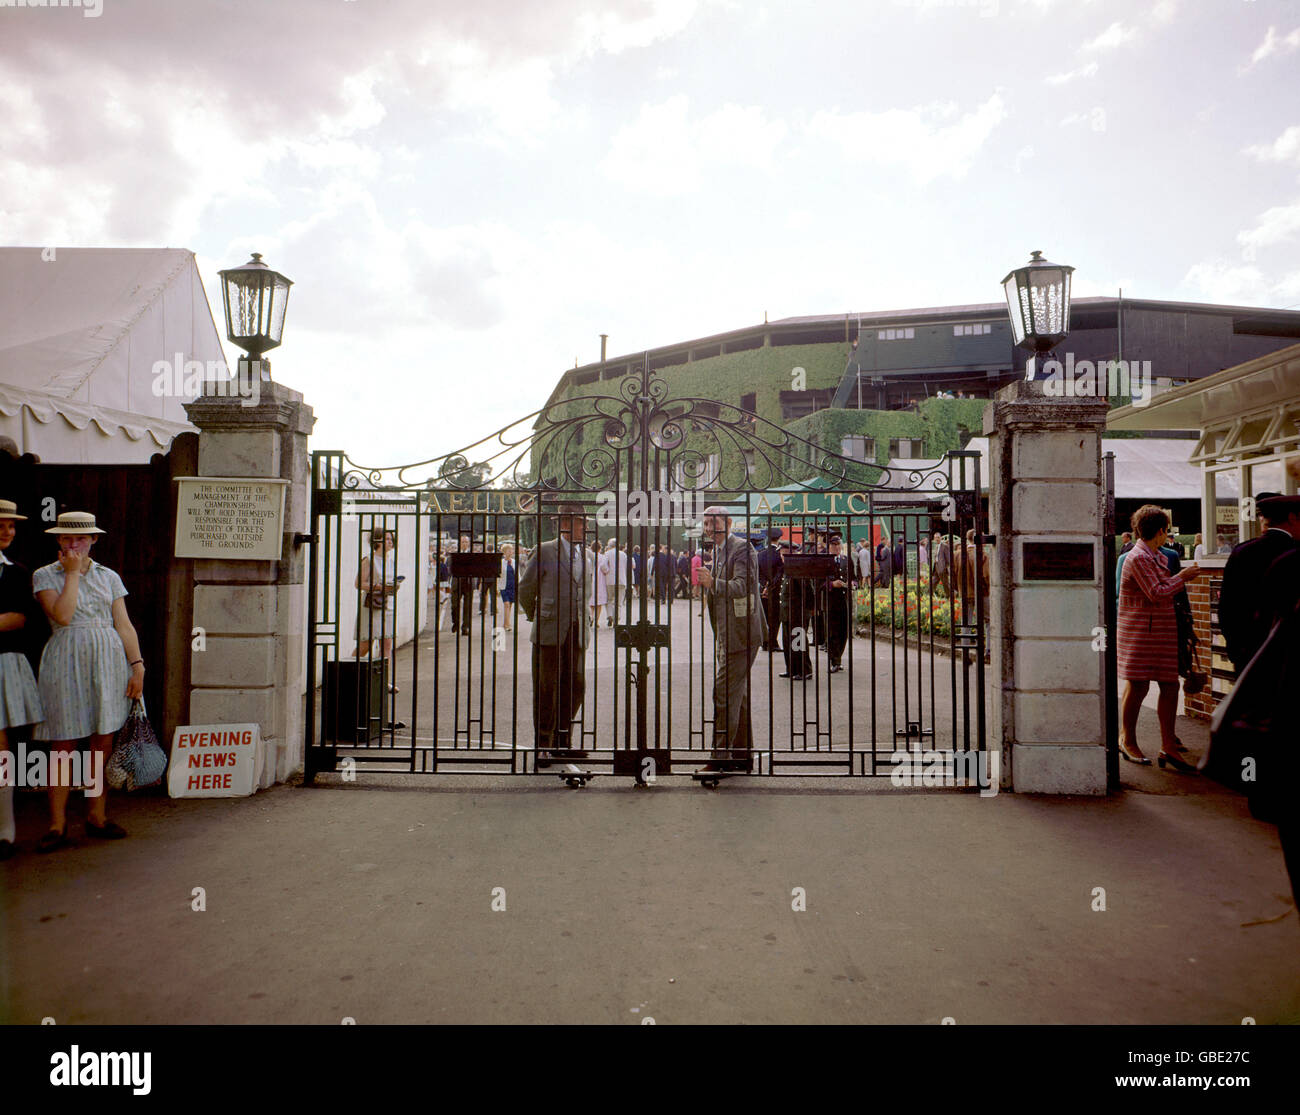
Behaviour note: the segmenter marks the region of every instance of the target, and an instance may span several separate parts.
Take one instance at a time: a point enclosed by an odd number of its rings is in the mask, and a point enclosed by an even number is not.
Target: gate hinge
[[[295,547],[300,546],[306,543],[316,544],[318,541],[318,536],[313,533],[295,532],[293,539],[293,543]]]

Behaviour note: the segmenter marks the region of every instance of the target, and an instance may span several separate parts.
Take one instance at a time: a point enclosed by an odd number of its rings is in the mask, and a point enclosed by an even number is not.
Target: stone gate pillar
[[[302,771],[304,758],[304,652],[308,547],[295,543],[295,533],[306,532],[310,498],[307,438],[316,420],[299,392],[269,381],[261,383],[257,405],[245,406],[240,396],[205,394],[185,407],[190,420],[199,429],[198,476],[280,478],[287,481],[280,558],[274,561],[196,559],[194,563],[194,625],[203,629],[206,648],[192,650],[190,724],[259,723],[263,748],[257,759],[255,785],[262,789]]]
[[[1103,577],[1114,574],[1103,566],[1104,488],[1101,439],[1109,406],[1105,398],[1044,396],[1042,382],[1019,381],[1004,388],[985,411],[984,432],[990,439],[989,507],[990,529],[994,535],[990,604],[990,645],[994,690],[990,748],[1001,748],[1002,784],[1018,792],[1098,795],[1106,793],[1104,655],[1098,630],[1104,631]]]

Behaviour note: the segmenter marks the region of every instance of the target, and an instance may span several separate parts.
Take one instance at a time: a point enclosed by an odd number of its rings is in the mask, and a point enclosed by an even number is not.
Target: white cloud
[[[1252,54],[1250,61],[1245,69],[1253,66],[1275,54],[1286,54],[1300,48],[1300,27],[1285,36],[1279,37],[1274,26],[1269,26],[1264,39]]]
[[[1245,151],[1261,161],[1280,162],[1300,160],[1300,126],[1294,125],[1289,127],[1270,144],[1248,146]]]
[[[1177,12],[1177,0],[1158,0],[1150,12],[1150,23],[1157,26],[1171,23]]]
[[[1104,132],[1106,128],[1106,114],[1104,108],[1100,106],[1095,106],[1084,113],[1073,113],[1063,118],[1060,122],[1060,127],[1068,127],[1076,125],[1087,125],[1095,132]]]
[[[1099,67],[1097,62],[1093,61],[1075,70],[1049,76],[1045,78],[1046,83],[1052,85],[1063,85],[1077,78],[1083,77],[1090,78],[1097,74]]]
[[[1239,233],[1236,238],[1243,249],[1243,259],[1253,262],[1260,247],[1267,247],[1290,240],[1300,232],[1300,201],[1293,205],[1270,208],[1261,214],[1255,226]]]
[[[1191,267],[1182,281],[1192,286],[1200,294],[1196,300],[1215,303],[1240,304],[1265,301],[1268,296],[1268,284],[1259,269],[1253,266],[1242,266],[1216,260],[1199,263]]]
[[[1136,30],[1124,26],[1122,22],[1116,20],[1107,29],[1093,39],[1083,43],[1080,49],[1084,51],[1105,51],[1113,49],[1132,41],[1137,35]]]
[[[449,110],[474,117],[476,138],[498,145],[508,146],[520,142],[530,146],[540,146],[546,130],[561,116],[559,106],[552,94],[554,72],[550,60],[540,57],[512,60],[494,59],[485,45],[462,40],[428,61],[445,83],[444,106]]]
[[[819,111],[809,123],[808,133],[838,147],[848,161],[903,167],[922,185],[947,174],[956,179],[964,178],[988,138],[1008,114],[1001,92],[994,92],[984,103],[954,120],[957,105],[948,103],[879,112],[841,113],[837,111]]]
[[[575,37],[579,54],[602,52],[618,54],[630,49],[642,48],[677,34],[693,20],[699,6],[697,0],[649,0],[644,4],[636,6],[636,14],[626,14],[614,11],[584,12],[577,17]]]
[[[774,153],[788,131],[782,120],[769,121],[761,108],[729,104],[701,118],[691,119],[689,97],[679,93],[656,105],[643,105],[635,121],[623,127],[614,137],[601,168],[609,178],[635,190],[666,196],[684,195],[699,189],[706,179],[706,173],[729,167],[767,168],[771,166]]]

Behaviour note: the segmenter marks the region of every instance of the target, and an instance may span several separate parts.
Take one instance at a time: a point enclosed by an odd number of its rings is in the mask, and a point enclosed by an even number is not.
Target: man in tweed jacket
[[[517,598],[520,609],[531,621],[533,700],[536,747],[539,766],[549,759],[583,758],[584,752],[571,748],[570,733],[573,720],[580,712],[585,694],[585,651],[588,641],[587,594],[589,590],[586,555],[584,551],[585,521],[582,507],[570,504],[561,506],[558,517],[559,538],[540,542],[518,581]]]
[[[706,605],[715,638],[714,713],[713,761],[703,769],[718,769],[718,760],[743,761],[747,768],[751,760],[753,740],[749,703],[749,672],[766,636],[766,624],[761,600],[757,558],[751,542],[731,535],[731,518],[726,507],[714,505],[705,510],[702,533],[713,542],[712,570],[701,568],[698,581],[706,591]]]

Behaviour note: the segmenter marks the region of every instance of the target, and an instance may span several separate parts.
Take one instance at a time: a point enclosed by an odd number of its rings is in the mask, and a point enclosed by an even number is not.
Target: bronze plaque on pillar
[[[1024,541],[1023,546],[1023,577],[1025,581],[1043,580],[1093,582],[1096,578],[1094,544],[1089,542],[1034,542]]]

